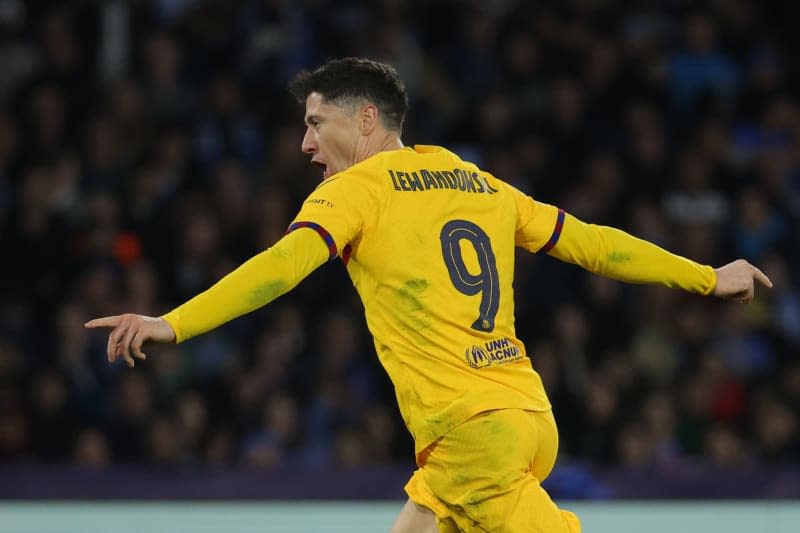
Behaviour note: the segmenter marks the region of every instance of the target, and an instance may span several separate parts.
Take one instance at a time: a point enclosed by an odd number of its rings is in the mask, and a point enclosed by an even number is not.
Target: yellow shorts
[[[535,412],[516,409],[500,409],[479,414],[453,429],[421,453],[418,459],[419,468],[404,488],[412,501],[434,511],[440,533],[486,531],[497,533],[580,533],[580,522],[574,514],[558,508],[541,486],[541,482],[548,476],[554,465],[558,446],[558,434],[552,412]]]

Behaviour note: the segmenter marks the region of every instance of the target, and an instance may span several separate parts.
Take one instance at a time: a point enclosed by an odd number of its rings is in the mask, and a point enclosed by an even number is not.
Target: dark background
[[[552,203],[591,223],[614,225],[700,262],[718,266],[740,257],[759,265],[776,284],[747,307],[657,287],[628,286],[596,277],[546,257],[519,254],[516,325],[551,396],[561,435],[560,468],[629,472],[704,469],[730,473],[789,467],[800,461],[800,237],[800,107],[798,103],[798,8],[745,0],[673,1],[564,0],[551,2],[194,0],[66,2],[0,0],[0,464],[65,464],[101,470],[115,464],[204,470],[211,468],[338,470],[413,466],[413,445],[399,418],[392,388],[377,361],[356,294],[340,262],[325,266],[274,304],[181,346],[153,346],[135,370],[105,361],[105,333],[83,330],[86,319],[125,312],[161,315],[278,239],[320,177],[301,150],[303,108],[289,97],[284,86],[297,71],[346,54],[370,57],[393,63],[407,83],[412,107],[403,136],[406,144],[442,144],[544,202]]]

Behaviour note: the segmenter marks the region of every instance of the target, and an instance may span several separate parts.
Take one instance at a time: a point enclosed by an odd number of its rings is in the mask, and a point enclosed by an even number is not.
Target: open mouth
[[[325,179],[329,177],[328,166],[325,164],[321,162],[312,160],[311,163],[316,167],[321,170],[323,175],[323,179]]]

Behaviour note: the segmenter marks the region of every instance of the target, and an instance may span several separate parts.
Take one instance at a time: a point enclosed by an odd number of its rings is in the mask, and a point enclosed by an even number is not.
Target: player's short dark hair
[[[375,61],[361,58],[349,57],[329,61],[313,71],[302,71],[289,83],[289,90],[300,102],[304,102],[312,92],[317,92],[326,100],[341,105],[352,105],[358,100],[366,100],[376,105],[382,122],[387,129],[401,132],[404,119],[408,109],[408,98],[405,87],[396,70],[389,65]]]

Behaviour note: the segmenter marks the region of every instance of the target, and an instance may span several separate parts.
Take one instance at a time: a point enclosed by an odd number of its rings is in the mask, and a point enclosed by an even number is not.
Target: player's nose
[[[302,152],[308,154],[312,154],[316,152],[317,146],[315,141],[313,137],[313,133],[310,127],[307,127],[306,132],[302,141],[301,148]]]

